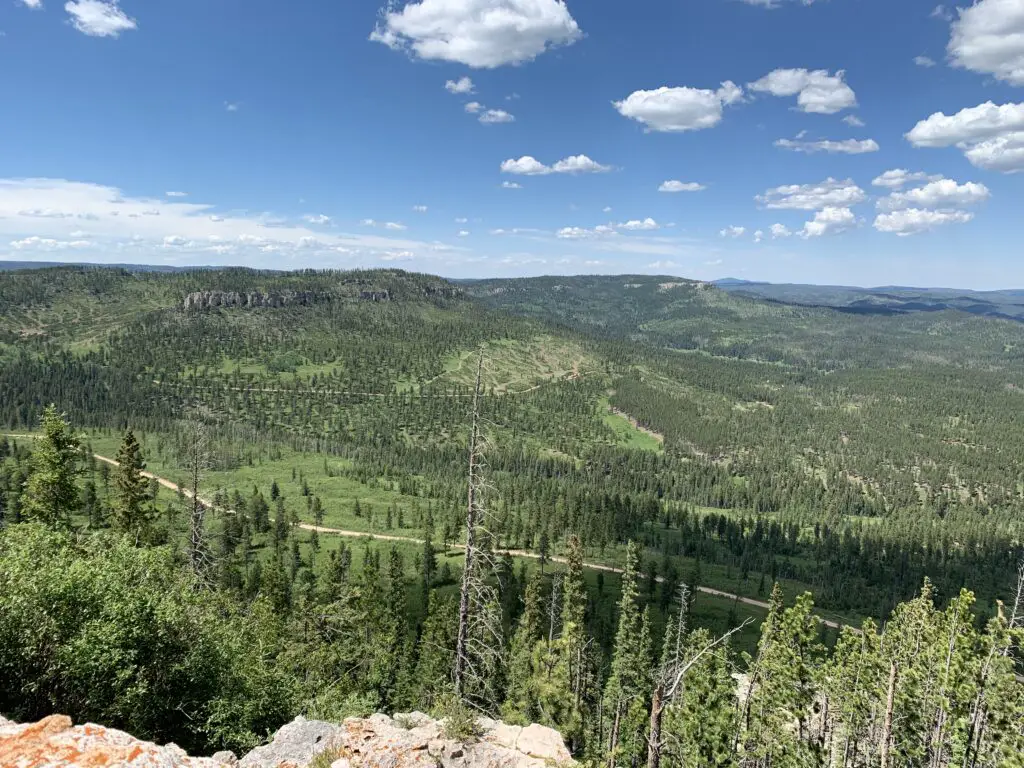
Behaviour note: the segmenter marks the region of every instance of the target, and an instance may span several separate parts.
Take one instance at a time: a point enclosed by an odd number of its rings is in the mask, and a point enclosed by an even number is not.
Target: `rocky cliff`
[[[240,758],[227,752],[208,757],[191,757],[173,744],[162,746],[139,740],[124,732],[92,724],[74,726],[69,718],[58,714],[30,724],[16,724],[0,718],[0,766],[23,768],[95,768],[102,765],[135,768],[307,768],[315,758],[322,768],[540,768],[573,763],[561,737],[556,731],[536,724],[522,728],[483,718],[477,722],[479,736],[468,741],[448,738],[443,723],[418,712],[391,718],[380,713],[367,718],[349,718],[341,724],[307,720],[300,717],[279,730],[271,742]]]

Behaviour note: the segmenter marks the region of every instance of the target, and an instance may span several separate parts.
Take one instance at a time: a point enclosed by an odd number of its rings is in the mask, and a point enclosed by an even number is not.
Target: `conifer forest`
[[[236,269],[169,272],[60,266],[0,273],[0,714],[25,722],[60,712],[201,752],[250,749],[297,714],[319,719],[418,710],[472,724],[472,714],[556,728],[580,763],[594,768],[1024,766],[1024,324],[1012,316],[983,316],[951,306],[870,311],[662,276],[564,277],[455,281],[394,270],[270,272]]]

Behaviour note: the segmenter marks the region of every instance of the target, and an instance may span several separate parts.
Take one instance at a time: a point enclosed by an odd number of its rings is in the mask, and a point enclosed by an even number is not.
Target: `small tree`
[[[131,429],[127,429],[117,455],[117,465],[114,475],[114,495],[113,508],[115,523],[119,530],[134,538],[137,543],[144,537],[155,514],[149,491],[149,481],[142,474],[145,468],[140,446]]]
[[[42,437],[37,443],[31,459],[30,472],[21,500],[22,504],[21,513],[24,518],[41,522],[52,528],[63,527],[69,524],[70,514],[79,507],[79,495],[76,483],[77,465],[82,443],[72,431],[65,414],[58,412],[55,405],[51,404],[44,410],[41,420]]]

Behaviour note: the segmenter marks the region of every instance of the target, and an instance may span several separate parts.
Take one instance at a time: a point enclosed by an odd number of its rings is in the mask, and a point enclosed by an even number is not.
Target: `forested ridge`
[[[1022,538],[1021,407],[1024,390],[1024,325],[951,311],[865,316],[728,294],[706,284],[647,276],[460,282],[396,271],[265,273],[243,270],[159,273],[62,268],[0,275],[0,421],[10,435],[0,445],[0,593],[32,596],[4,606],[0,637],[17,655],[0,658],[0,711],[31,717],[62,709],[193,745],[249,746],[295,711],[328,717],[377,709],[477,707],[515,722],[541,721],[563,731],[577,755],[609,764],[740,765],[893,764],[1015,765],[1021,751],[1021,690],[1013,679],[1019,636],[1016,592]],[[152,698],[174,679],[139,683],[159,656],[138,655],[150,631],[181,640],[158,653],[182,658],[181,674],[211,680],[181,716],[153,708]],[[303,523],[412,538],[424,544],[348,543],[299,527]],[[481,535],[454,551],[478,527],[466,510],[466,446],[476,445]],[[140,478],[145,466],[217,502],[208,509]],[[55,593],[68,600],[66,618],[47,619],[56,643],[40,645],[32,628]],[[728,600],[689,597],[703,585],[769,602],[768,613]],[[157,593],[191,595],[178,610],[119,587],[140,578]],[[475,578],[472,628],[461,633],[456,601]],[[818,624],[812,605],[860,629],[837,633]],[[98,692],[101,668],[127,659],[131,670]],[[154,618],[97,637],[142,607]],[[583,560],[625,567],[622,577],[584,570]],[[529,565],[493,551],[525,549],[540,556]],[[748,691],[735,704],[733,671],[743,671]],[[117,453],[118,468],[90,458]],[[209,652],[187,652],[188,637]]]

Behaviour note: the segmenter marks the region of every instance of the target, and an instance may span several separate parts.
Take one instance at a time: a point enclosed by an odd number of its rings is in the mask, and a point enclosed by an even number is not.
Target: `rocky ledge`
[[[102,766],[137,768],[305,768],[322,752],[327,752],[319,761],[334,768],[542,768],[557,764],[572,764],[572,759],[559,733],[541,725],[513,726],[483,718],[477,721],[479,736],[467,742],[446,737],[443,722],[417,712],[391,718],[380,713],[367,718],[350,718],[339,724],[297,718],[279,730],[271,743],[255,749],[240,760],[226,751],[209,758],[189,756],[174,744],[162,746],[139,740],[124,732],[92,724],[74,726],[69,718],[58,714],[30,724],[15,724],[0,718],[0,766],[22,768],[91,768]]]

